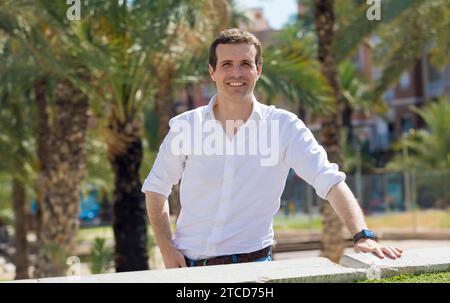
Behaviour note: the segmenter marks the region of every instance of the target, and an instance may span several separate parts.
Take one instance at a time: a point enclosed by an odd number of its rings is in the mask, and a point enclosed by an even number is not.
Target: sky
[[[270,26],[274,29],[280,29],[288,21],[290,16],[296,13],[297,9],[297,0],[236,0],[239,7],[245,8],[262,7],[264,11],[264,16],[268,21]]]

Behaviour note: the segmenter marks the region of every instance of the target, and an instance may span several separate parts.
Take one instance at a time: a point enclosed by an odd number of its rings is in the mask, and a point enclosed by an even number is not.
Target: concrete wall
[[[404,251],[402,258],[394,260],[388,258],[380,259],[370,253],[348,254],[344,255],[341,261],[341,265],[333,263],[325,258],[308,258],[255,263],[250,263],[188,268],[103,274],[95,275],[62,277],[13,281],[17,283],[103,283],[133,283],[137,282],[160,283],[226,283],[255,282],[259,283],[270,282],[311,282],[315,283],[350,282],[369,279],[375,279],[407,273],[419,273],[443,271],[450,271],[450,247],[437,247]]]

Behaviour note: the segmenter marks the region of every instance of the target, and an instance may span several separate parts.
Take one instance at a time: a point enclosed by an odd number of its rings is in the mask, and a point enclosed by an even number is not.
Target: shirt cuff
[[[163,195],[168,198],[172,190],[165,185],[163,181],[159,181],[156,177],[150,176],[145,179],[145,180],[141,188],[141,192],[145,193],[146,191],[155,192]]]
[[[314,183],[314,187],[318,196],[325,200],[326,200],[326,197],[333,186],[343,181],[345,181],[346,177],[345,173],[338,171],[338,165],[333,163],[331,168],[321,173],[316,179]]]

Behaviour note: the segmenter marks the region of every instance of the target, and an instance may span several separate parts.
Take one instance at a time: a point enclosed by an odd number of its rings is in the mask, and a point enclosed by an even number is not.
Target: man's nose
[[[241,76],[242,75],[242,71],[240,65],[233,65],[233,66],[230,72],[230,75],[234,77],[238,77],[237,78]]]

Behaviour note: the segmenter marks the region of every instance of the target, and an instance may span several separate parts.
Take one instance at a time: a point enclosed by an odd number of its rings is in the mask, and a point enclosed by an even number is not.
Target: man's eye
[[[229,66],[231,64],[229,63],[225,63],[221,66],[226,67],[224,66]]]

